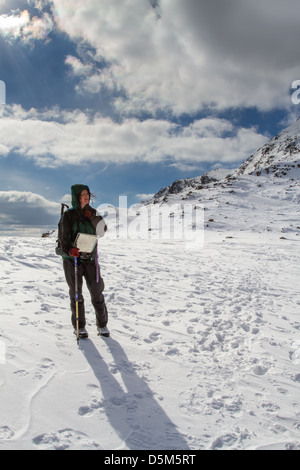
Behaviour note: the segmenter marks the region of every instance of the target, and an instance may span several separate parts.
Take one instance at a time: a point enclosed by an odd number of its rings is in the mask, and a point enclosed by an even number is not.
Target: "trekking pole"
[[[99,268],[98,251],[98,242],[97,240],[96,249],[95,263],[96,267],[96,282],[98,285],[99,281]]]
[[[77,346],[79,343],[79,320],[78,301],[78,270],[77,257],[74,257],[75,263],[75,292],[76,310],[76,332]]]

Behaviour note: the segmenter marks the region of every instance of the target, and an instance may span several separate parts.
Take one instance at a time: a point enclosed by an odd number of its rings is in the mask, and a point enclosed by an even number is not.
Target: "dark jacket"
[[[84,212],[80,205],[79,197],[81,192],[86,189],[90,195],[89,187],[85,185],[78,184],[71,186],[72,208],[65,212],[62,219],[61,232],[61,243],[63,254],[63,259],[71,259],[73,258],[69,255],[70,249],[74,247],[76,237],[78,233],[92,234],[96,234],[96,224],[103,218],[98,215],[97,211],[89,206],[89,210],[92,214],[92,216],[88,218],[84,216]],[[94,259],[93,253],[91,259]]]

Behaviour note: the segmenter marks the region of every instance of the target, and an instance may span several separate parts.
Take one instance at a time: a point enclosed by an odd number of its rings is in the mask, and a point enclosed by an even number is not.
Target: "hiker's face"
[[[87,190],[83,190],[80,195],[80,204],[82,209],[86,204],[87,204],[91,201],[90,200],[89,194]]]

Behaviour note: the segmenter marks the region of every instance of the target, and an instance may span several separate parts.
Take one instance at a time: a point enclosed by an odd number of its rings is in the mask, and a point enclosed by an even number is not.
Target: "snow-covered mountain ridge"
[[[235,174],[236,176],[244,174],[255,174],[258,176],[263,173],[268,174],[273,174],[278,177],[284,176],[295,177],[300,177],[300,171],[294,171],[300,169],[300,120],[297,120],[295,123],[282,131],[270,141],[262,147],[253,155],[248,159],[236,170]]]
[[[266,175],[272,175],[276,177],[281,177],[286,176],[292,179],[296,178],[300,180],[300,119],[296,122],[281,132],[262,147],[235,170],[221,169],[213,170],[195,178],[177,180],[168,187],[160,189],[148,203],[158,203],[167,202],[170,195],[177,194],[185,198],[189,197],[193,200],[198,192],[215,186],[229,185],[238,177],[244,175],[253,175],[257,176]]]
[[[300,233],[299,207],[300,197],[300,121],[298,120],[267,143],[235,170],[228,170],[224,169],[214,170],[196,178],[177,180],[169,186],[158,191],[151,200],[147,200],[144,204],[153,211],[169,206],[173,208],[175,204],[186,204],[191,203],[205,210],[205,230],[236,231],[251,231],[262,232],[267,231]]]

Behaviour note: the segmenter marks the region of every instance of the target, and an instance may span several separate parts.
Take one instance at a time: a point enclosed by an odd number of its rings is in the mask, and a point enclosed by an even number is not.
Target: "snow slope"
[[[300,272],[299,169],[295,163],[286,174],[277,177],[264,171],[259,175],[246,172],[216,181],[205,181],[205,188],[182,184],[179,192],[164,192],[149,205],[160,211],[161,204],[190,203],[204,212],[204,244],[197,249],[188,249],[184,240],[155,238],[160,227],[151,227],[147,239],[118,239],[113,228],[99,242],[99,256],[106,287],[105,293],[109,314],[110,339],[97,337],[94,315],[87,291],[85,293],[89,338],[77,346],[70,324],[69,299],[61,261],[54,253],[55,238],[0,238],[0,319],[0,449],[104,449],[109,450],[156,449],[300,449],[300,307],[299,276]],[[134,215],[131,220],[136,223],[141,215]]]
[[[185,250],[179,242],[147,242],[103,240],[100,250],[102,273],[106,282],[106,297],[110,315],[111,339],[97,337],[91,305],[87,301],[89,340],[81,341],[78,349],[70,326],[69,302],[60,260],[54,256],[52,239],[0,239],[1,275],[1,340],[6,348],[6,364],[0,364],[1,411],[0,449],[209,449],[300,448],[300,347],[299,242],[296,237],[284,240],[273,234],[243,234],[227,240],[224,235],[210,233],[203,250],[197,253]]]

